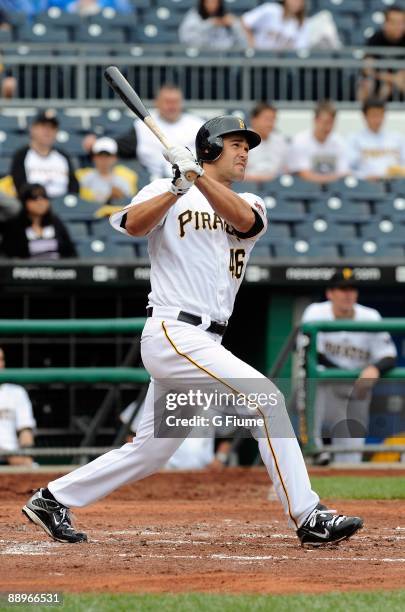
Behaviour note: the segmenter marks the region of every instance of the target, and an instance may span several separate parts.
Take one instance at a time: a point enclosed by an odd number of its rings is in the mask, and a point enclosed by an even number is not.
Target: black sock
[[[42,496],[46,499],[59,503],[52,494],[47,487],[42,490]]]

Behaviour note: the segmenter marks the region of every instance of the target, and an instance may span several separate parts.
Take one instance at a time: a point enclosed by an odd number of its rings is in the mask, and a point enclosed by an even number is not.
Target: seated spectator
[[[1,247],[6,257],[37,259],[53,259],[76,257],[76,250],[72,242],[68,231],[62,221],[52,212],[49,199],[45,188],[39,184],[27,184],[20,190],[20,197],[22,205],[22,210],[16,217],[4,224],[2,232],[3,236]]]
[[[315,47],[322,48],[340,48],[341,44],[332,15],[327,11],[322,11],[307,19],[307,14],[306,0],[283,0],[281,4],[274,2],[266,2],[242,15],[242,23],[246,30],[250,46],[257,49],[270,50],[298,49]]]
[[[261,143],[255,148],[250,151],[245,176],[245,180],[261,182],[270,181],[284,172],[287,166],[287,156],[288,146],[286,138],[280,133],[275,128],[277,113],[276,108],[267,103],[263,102],[256,105],[252,111],[250,124],[253,130],[257,132],[261,137]]]
[[[6,68],[2,61],[1,52],[0,55],[0,80],[1,84],[0,87],[1,97],[6,99],[10,99],[14,97],[17,89],[17,80],[12,74],[10,70]],[[0,23],[0,29],[4,29],[2,23]],[[1,10],[0,12],[0,22],[1,22]]]
[[[318,104],[315,111],[313,128],[299,133],[294,137],[288,155],[288,165],[290,173],[297,173],[302,179],[321,184],[329,183],[335,181],[349,173],[348,155],[343,139],[333,131],[336,117],[336,110],[330,102],[326,101]]]
[[[367,53],[366,63],[366,67],[363,72],[363,77],[360,82],[358,87],[357,96],[360,101],[364,101],[372,97],[384,100],[390,100],[395,93],[405,94],[405,70],[375,70],[373,59],[383,59],[383,56]],[[405,39],[405,11],[399,6],[394,5],[389,7],[385,11],[385,19],[382,28],[376,32],[367,40],[365,44],[370,47],[402,48],[402,51],[397,56],[390,54],[389,58],[394,60],[403,59],[404,55]]]
[[[405,142],[402,134],[387,131],[383,127],[385,116],[385,106],[382,100],[370,100],[365,102],[362,109],[366,125],[364,129],[352,135],[349,141],[350,166],[354,175],[361,179],[372,180],[384,179],[398,175],[402,175],[405,170]]]
[[[54,147],[59,124],[57,117],[51,110],[40,112],[32,123],[30,133],[31,138],[30,144],[18,150],[14,155],[11,166],[11,172],[17,193],[25,183],[39,183],[43,185],[51,198],[63,196],[69,193],[78,193],[79,187],[69,156],[61,149]]]
[[[82,17],[86,17],[98,14],[105,8],[112,8],[117,12],[126,13],[130,13],[134,12],[134,8],[128,0],[77,0],[73,1],[69,0],[68,2],[64,2],[66,12],[77,13]]]
[[[244,29],[239,19],[230,13],[226,13],[224,0],[199,0],[197,7],[189,10],[186,14],[179,28],[179,38],[180,42],[186,45],[208,49],[212,49],[225,50],[235,48],[245,48],[247,45],[247,37]]]
[[[33,431],[37,425],[33,415],[32,406],[28,395],[25,389],[18,385],[6,383],[0,383],[0,456],[2,451],[13,452],[17,453],[19,449],[29,448],[34,445],[34,436]],[[32,458],[28,456],[20,456],[9,455],[0,459],[0,464],[21,465],[32,466],[33,462]],[[0,368],[2,371],[5,367],[5,359],[4,350],[0,347]]]
[[[92,150],[92,158],[95,168],[82,168],[76,171],[76,175],[80,186],[80,197],[85,200],[103,205],[106,204],[110,205],[121,201],[130,199],[137,193],[137,174],[124,165],[117,164],[117,142],[111,138],[104,137],[97,140],[94,144]],[[109,207],[108,214],[112,212]]]
[[[181,90],[174,85],[164,84],[159,90],[155,99],[156,109],[151,111],[152,116],[169,141],[178,144],[194,149],[195,139],[196,134],[203,122],[196,116],[183,112],[183,98]],[[137,159],[148,171],[153,178],[172,177],[172,166],[163,159],[162,152],[163,147],[156,137],[141,120],[135,120],[135,126],[137,149]]]

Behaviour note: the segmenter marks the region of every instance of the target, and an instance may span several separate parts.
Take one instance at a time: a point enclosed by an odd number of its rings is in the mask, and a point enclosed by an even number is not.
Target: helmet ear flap
[[[212,136],[208,138],[208,147],[204,152],[204,156],[203,161],[214,161],[218,159],[222,152],[223,148],[223,138],[220,136]]]

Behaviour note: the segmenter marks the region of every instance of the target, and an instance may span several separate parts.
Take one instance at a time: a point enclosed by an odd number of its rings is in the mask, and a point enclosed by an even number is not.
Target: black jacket
[[[3,254],[11,258],[30,258],[28,244],[28,240],[26,236],[27,221],[24,211],[11,220],[3,224],[1,229],[2,239],[0,247]],[[52,214],[52,222],[50,223],[55,229],[55,235],[58,245],[58,251],[61,258],[77,257],[76,249],[64,224],[56,215]]]

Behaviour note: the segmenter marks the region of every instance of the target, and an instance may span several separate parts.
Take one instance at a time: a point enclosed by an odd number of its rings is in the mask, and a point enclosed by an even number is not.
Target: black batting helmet
[[[261,141],[261,137],[255,132],[247,128],[243,120],[235,116],[229,115],[224,115],[209,120],[200,128],[197,134],[195,144],[196,152],[198,161],[214,161],[219,158],[223,149],[223,136],[231,134],[242,134],[246,139],[250,149],[259,145]]]

